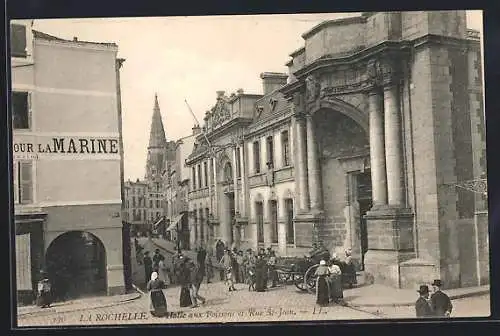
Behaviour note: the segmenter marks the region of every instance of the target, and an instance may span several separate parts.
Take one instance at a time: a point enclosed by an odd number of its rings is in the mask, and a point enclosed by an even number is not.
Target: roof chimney
[[[260,76],[262,80],[263,87],[263,91],[264,95],[266,95],[278,89],[287,84],[287,81],[288,75],[284,73],[265,72],[260,75]]]
[[[244,92],[245,91],[241,88],[237,90],[237,94],[240,95],[242,95]]]
[[[220,99],[224,96],[225,92],[226,91],[216,91],[217,97],[217,99]]]
[[[73,41],[76,42],[78,41],[78,37],[73,37]]]
[[[193,135],[197,135],[201,133],[201,129],[199,125],[197,124],[195,124],[192,129],[192,133]]]

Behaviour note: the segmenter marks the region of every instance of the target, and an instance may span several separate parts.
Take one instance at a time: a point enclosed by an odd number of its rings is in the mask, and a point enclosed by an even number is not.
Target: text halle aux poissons
[[[98,153],[99,154],[118,154],[118,139],[70,139],[67,143],[64,139],[52,138],[52,144],[48,143],[44,145],[39,143],[37,147],[32,143],[15,143],[13,147],[15,153],[33,153],[36,149],[38,153],[68,153],[81,154],[85,153],[92,154]]]

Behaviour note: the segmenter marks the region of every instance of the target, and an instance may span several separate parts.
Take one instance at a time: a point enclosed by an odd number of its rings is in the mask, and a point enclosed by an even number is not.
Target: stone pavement
[[[389,307],[414,306],[415,302],[418,297],[416,289],[397,289],[386,286],[376,284],[350,289],[346,289],[344,292],[344,297],[349,301],[352,306],[361,307]],[[489,285],[486,286],[461,288],[457,289],[444,290],[452,300],[469,297],[489,294]]]
[[[82,310],[101,308],[111,306],[115,306],[139,299],[143,295],[138,292],[121,295],[96,297],[89,297],[85,298],[53,303],[50,308],[45,308],[43,309],[35,305],[18,307],[17,310],[17,314],[19,317],[33,315],[46,315],[70,312],[74,312]]]

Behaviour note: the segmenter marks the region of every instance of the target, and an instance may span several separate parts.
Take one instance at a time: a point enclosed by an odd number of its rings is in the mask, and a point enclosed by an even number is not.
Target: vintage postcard
[[[14,20],[10,24],[13,199],[15,210],[12,222],[18,327],[330,320],[366,320],[393,318],[445,318],[490,316],[488,221],[483,80],[482,11],[434,11],[235,16]]]

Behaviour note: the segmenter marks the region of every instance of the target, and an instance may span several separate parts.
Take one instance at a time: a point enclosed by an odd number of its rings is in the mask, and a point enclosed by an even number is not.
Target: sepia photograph
[[[11,217],[14,291],[11,295],[18,328],[76,326],[321,321],[329,320],[444,319],[490,316],[490,275],[483,65],[483,18],[480,10],[450,10],[299,14],[55,19],[18,19],[10,21],[10,115],[12,119],[11,199],[14,211]]]

